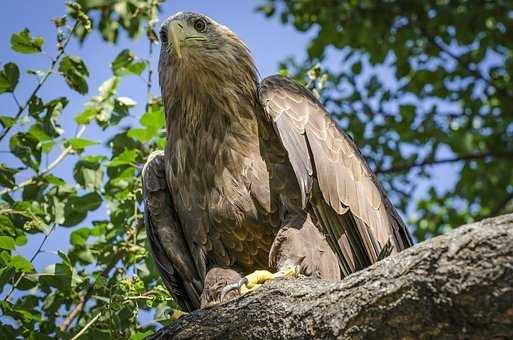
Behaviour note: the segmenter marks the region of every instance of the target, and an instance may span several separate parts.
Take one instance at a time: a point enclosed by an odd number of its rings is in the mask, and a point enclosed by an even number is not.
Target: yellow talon
[[[261,286],[264,283],[273,279],[283,277],[297,277],[299,274],[299,268],[296,266],[290,266],[281,270],[276,273],[272,273],[266,270],[257,270],[241,279],[238,283],[231,284],[226,286],[222,289],[220,298],[221,302],[224,300],[224,296],[229,292],[233,290],[239,290],[240,294],[242,295],[255,290]]]
[[[274,279],[275,275],[272,273],[266,270],[257,270],[250,274],[245,277],[247,279],[247,283],[245,284],[246,288],[250,289],[254,287],[256,285],[260,285],[266,282],[266,281]]]
[[[189,313],[176,309],[174,309],[173,309],[171,314],[170,312],[170,319],[171,321],[175,321],[179,319],[184,316],[188,315]]]
[[[251,287],[247,287],[247,285],[243,285],[240,289],[240,294],[243,295],[250,292],[255,290],[259,288],[263,284],[252,284]]]

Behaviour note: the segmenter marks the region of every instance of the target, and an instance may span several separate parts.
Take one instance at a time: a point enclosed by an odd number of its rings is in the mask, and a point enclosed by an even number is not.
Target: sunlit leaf
[[[1,236],[0,234],[0,248],[3,249],[9,250],[13,250],[16,246],[15,240],[11,237],[7,236]]]
[[[76,246],[80,246],[85,245],[86,242],[90,234],[90,230],[87,228],[81,228],[72,232],[70,236],[70,241],[72,245]]]
[[[29,261],[24,257],[20,255],[16,255],[11,258],[10,265],[14,267],[17,271],[25,272],[29,272],[34,270],[32,263]]]
[[[71,138],[67,140],[66,140],[65,144],[71,146],[74,150],[81,151],[89,146],[95,145],[99,143],[96,142],[88,139],[80,138]]]
[[[30,32],[27,27],[18,33],[12,34],[10,40],[12,49],[17,52],[27,54],[33,53],[37,53],[42,51],[42,46],[45,40],[40,36],[33,38],[30,36]]]
[[[111,65],[112,70],[114,75],[118,76],[133,75],[140,75],[145,67],[145,63],[142,61],[136,61],[134,54],[128,49],[125,49],[119,53],[114,60]]]

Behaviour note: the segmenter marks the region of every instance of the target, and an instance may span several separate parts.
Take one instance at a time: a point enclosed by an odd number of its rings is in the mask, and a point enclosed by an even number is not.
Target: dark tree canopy
[[[303,61],[289,60],[282,65],[301,78],[317,62],[329,76],[321,96],[332,113],[352,135],[383,180],[388,183],[387,189],[395,192],[403,212],[409,211],[415,237],[420,240],[466,222],[513,210],[513,188],[513,101],[513,4],[508,1],[361,1],[269,0],[259,9],[269,17],[278,17],[285,25],[292,25],[298,30],[316,32],[308,47],[308,58]],[[421,179],[427,180],[427,193],[418,200],[412,200],[413,189]]]

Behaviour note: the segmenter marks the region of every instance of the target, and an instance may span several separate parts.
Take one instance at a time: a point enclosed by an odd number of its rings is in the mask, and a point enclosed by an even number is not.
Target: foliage
[[[19,107],[16,113],[0,117],[0,140],[18,160],[18,166],[0,163],[0,288],[2,292],[0,333],[2,338],[44,338],[51,337],[78,338],[141,338],[151,333],[155,326],[138,324],[137,316],[140,310],[151,311],[156,321],[167,319],[165,312],[174,304],[160,282],[145,245],[145,235],[141,206],[141,185],[139,173],[148,153],[164,144],[164,116],[159,98],[151,96],[151,67],[148,60],[138,58],[129,50],[122,50],[112,63],[112,76],[85,102],[83,111],[75,115],[76,135],[67,135],[61,125],[63,112],[67,114],[68,94],[46,100],[39,95],[49,77],[62,77],[72,92],[87,95],[90,91],[88,83],[90,71],[81,57],[67,54],[67,46],[73,38],[85,43],[85,37],[93,30],[98,30],[106,41],[116,43],[119,30],[125,30],[133,39],[145,31],[151,54],[156,35],[154,31],[160,1],[131,0],[115,3],[111,1],[85,0],[67,4],[67,15],[54,20],[57,44],[55,51],[47,50],[51,45],[42,38],[33,36],[29,29],[13,33],[10,42],[13,51],[24,54],[53,55],[47,71],[26,70],[27,74],[36,75],[33,93],[22,103],[16,97],[18,83],[24,72],[13,62],[5,63],[0,69],[0,94],[12,95]],[[141,128],[119,129],[118,125],[136,104],[131,98],[118,95],[118,88],[127,76],[139,76],[148,88],[146,111],[141,117]],[[58,252],[59,261],[37,272],[32,263],[42,253],[46,241],[57,228],[71,228],[69,252]],[[99,155],[89,150],[99,142],[81,137],[86,129],[96,125],[112,136]],[[37,234],[42,234],[43,238],[36,252],[28,259],[16,250]],[[64,161],[73,165],[74,184],[56,176],[53,170]],[[108,215],[92,221],[87,216],[101,207],[108,208]],[[41,160],[55,156],[46,167]]]
[[[298,63],[294,58],[283,63],[283,68],[302,80],[307,70],[319,62],[328,77],[322,99],[341,124],[354,138],[403,212],[413,212],[409,221],[417,241],[438,234],[454,226],[513,210],[513,85],[513,3],[506,1],[464,1],[454,0],[410,1],[362,1],[266,0],[259,10],[269,17],[278,17],[283,24],[291,25],[300,31],[310,31],[314,36],[308,47],[306,60]],[[415,188],[420,183],[426,193],[419,198],[414,195]]]

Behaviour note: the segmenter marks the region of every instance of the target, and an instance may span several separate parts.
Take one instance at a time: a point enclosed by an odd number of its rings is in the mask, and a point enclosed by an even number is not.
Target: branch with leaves
[[[43,71],[27,71],[39,77],[26,101],[21,102],[15,93],[21,73],[16,63],[8,63],[0,71],[0,93],[11,94],[17,108],[13,115],[0,116],[0,122],[4,128],[0,133],[0,142],[9,149],[13,160],[0,165],[0,289],[7,288],[1,296],[0,315],[10,323],[0,322],[0,334],[13,338],[35,336],[35,330],[51,336],[76,338],[108,333],[115,338],[147,333],[156,327],[154,323],[139,324],[137,317],[140,310],[154,311],[156,321],[164,319],[163,314],[173,304],[166,291],[157,282],[157,273],[144,245],[145,235],[142,226],[140,168],[149,153],[163,144],[164,116],[160,101],[151,96],[153,70],[150,63],[157,37],[154,30],[161,1],[134,0],[133,6],[124,7],[115,4],[89,8],[87,2],[67,4],[67,15],[54,20],[57,40],[55,57],[50,57],[50,67]],[[62,91],[57,98],[44,98],[42,94],[51,76],[59,76],[68,89],[83,96],[88,96],[90,71],[82,57],[69,53],[74,42],[88,44],[84,37],[96,30],[108,41],[115,43],[119,30],[125,30],[131,38],[144,31],[148,38],[149,54],[146,59],[139,58],[129,49],[121,49],[110,65],[112,76],[101,85],[97,94],[84,100],[84,110],[75,115],[76,133],[67,135],[61,125],[63,113],[68,114],[69,93]],[[118,93],[121,81],[144,81],[147,91],[147,104],[140,114],[139,124],[132,129],[119,128],[126,117],[134,116],[135,100]],[[12,35],[11,43],[13,52],[48,56],[42,37],[34,37],[28,29]],[[48,251],[49,235],[62,234],[64,229],[71,227],[68,246],[56,253]],[[25,256],[24,245],[36,234],[45,234],[32,255]],[[56,262],[40,269],[38,263],[43,252],[49,255],[45,259],[57,257]],[[101,135],[95,138],[109,140],[105,144],[85,138],[86,131],[99,131]],[[58,177],[55,170],[59,167],[70,170],[72,181]],[[100,146],[100,153],[94,154],[91,146]],[[38,294],[26,294],[29,288]],[[98,210],[93,220],[90,214]],[[89,16],[101,18],[94,21]],[[42,165],[43,156],[47,163]]]
[[[465,161],[478,160],[488,159],[493,160],[501,160],[510,161],[513,157],[513,151],[511,152],[489,152],[479,153],[464,155],[460,155],[453,157],[437,159],[426,159],[421,161],[402,164],[382,169],[378,168],[374,171],[379,174],[385,174],[390,173],[403,172],[411,170],[415,168],[423,168],[427,166],[440,165]]]

